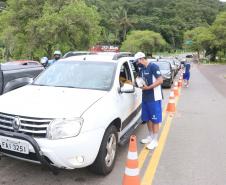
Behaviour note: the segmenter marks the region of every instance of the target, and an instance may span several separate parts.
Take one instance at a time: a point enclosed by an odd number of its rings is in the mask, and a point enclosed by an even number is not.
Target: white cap
[[[137,52],[139,53],[136,53],[134,57],[136,59],[132,62],[134,63],[140,58],[146,57],[145,56],[145,54],[141,52]]]

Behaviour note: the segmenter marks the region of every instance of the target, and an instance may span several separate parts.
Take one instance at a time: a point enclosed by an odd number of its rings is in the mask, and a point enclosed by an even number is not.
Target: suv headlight
[[[171,78],[171,74],[167,74],[169,75],[163,75],[163,78],[168,79],[169,79]]]
[[[47,135],[48,138],[52,140],[59,139],[67,138],[70,137],[74,137],[78,135],[79,134],[82,127],[83,122],[84,122],[83,118],[74,118],[68,119],[64,118],[62,119],[56,119],[52,121],[48,128]]]

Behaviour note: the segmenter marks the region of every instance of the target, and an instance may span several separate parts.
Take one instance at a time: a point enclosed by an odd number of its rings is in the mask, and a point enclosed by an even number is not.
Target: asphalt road
[[[225,132],[226,128],[226,80],[224,77],[226,74],[226,66],[198,66],[195,63],[191,70],[191,76],[189,88],[184,87],[180,89],[180,94],[176,106],[177,114],[166,114],[165,118],[160,128],[159,139],[159,147],[152,151],[148,151],[139,141],[148,134],[146,125],[140,125],[134,134],[137,136],[137,147],[139,158],[139,164],[143,164],[140,170],[140,179],[142,184],[171,184],[175,185],[188,184],[225,184],[226,178],[226,136]],[[118,185],[122,184],[128,151],[129,142],[123,147],[119,147],[119,150],[114,170],[107,176],[98,176],[92,173],[86,168],[71,170],[62,170],[58,176],[55,176],[39,165],[5,157],[0,162],[0,184],[11,185],[15,184],[20,185],[35,185],[39,184],[46,185],[52,184],[57,185],[112,185]],[[165,99],[163,101],[162,107],[165,108],[169,100],[170,89],[163,89]],[[148,170],[154,158],[157,168],[152,167],[150,173]],[[144,179],[153,175],[153,179],[144,182]],[[146,151],[146,157],[139,156]],[[168,132],[165,131],[168,124]],[[168,119],[172,120],[169,125]]]

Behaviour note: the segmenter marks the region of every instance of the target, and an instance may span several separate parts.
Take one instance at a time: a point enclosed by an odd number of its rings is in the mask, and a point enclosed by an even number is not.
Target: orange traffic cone
[[[176,81],[175,79],[174,88],[174,96],[179,96],[178,85],[177,79]]]
[[[177,113],[177,111],[175,109],[175,104],[174,93],[174,89],[171,89],[171,91],[168,104],[165,112],[168,113]]]
[[[139,169],[138,160],[137,147],[136,140],[136,136],[132,135],[130,138],[129,152],[128,153],[126,166],[125,171],[124,177],[122,185],[140,185],[140,180]]]
[[[178,87],[183,87],[182,82],[182,78],[179,79]]]
[[[216,67],[216,62],[215,65]]]
[[[199,64],[198,62],[198,66],[199,68]]]

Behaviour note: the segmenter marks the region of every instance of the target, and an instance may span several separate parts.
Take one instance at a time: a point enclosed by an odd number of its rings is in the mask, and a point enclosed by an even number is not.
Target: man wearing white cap
[[[142,87],[139,87],[143,90],[142,99],[142,120],[147,122],[148,130],[149,130],[149,134],[146,139],[142,139],[141,141],[143,144],[148,143],[147,148],[148,149],[153,149],[158,146],[158,142],[157,137],[158,137],[159,125],[162,121],[162,114],[161,101],[163,98],[162,88],[161,85],[163,81],[158,65],[155,64],[150,62],[146,59],[145,54],[141,52],[139,52],[133,57],[136,59],[132,62],[135,63],[140,68],[139,77],[143,78],[144,83]]]

